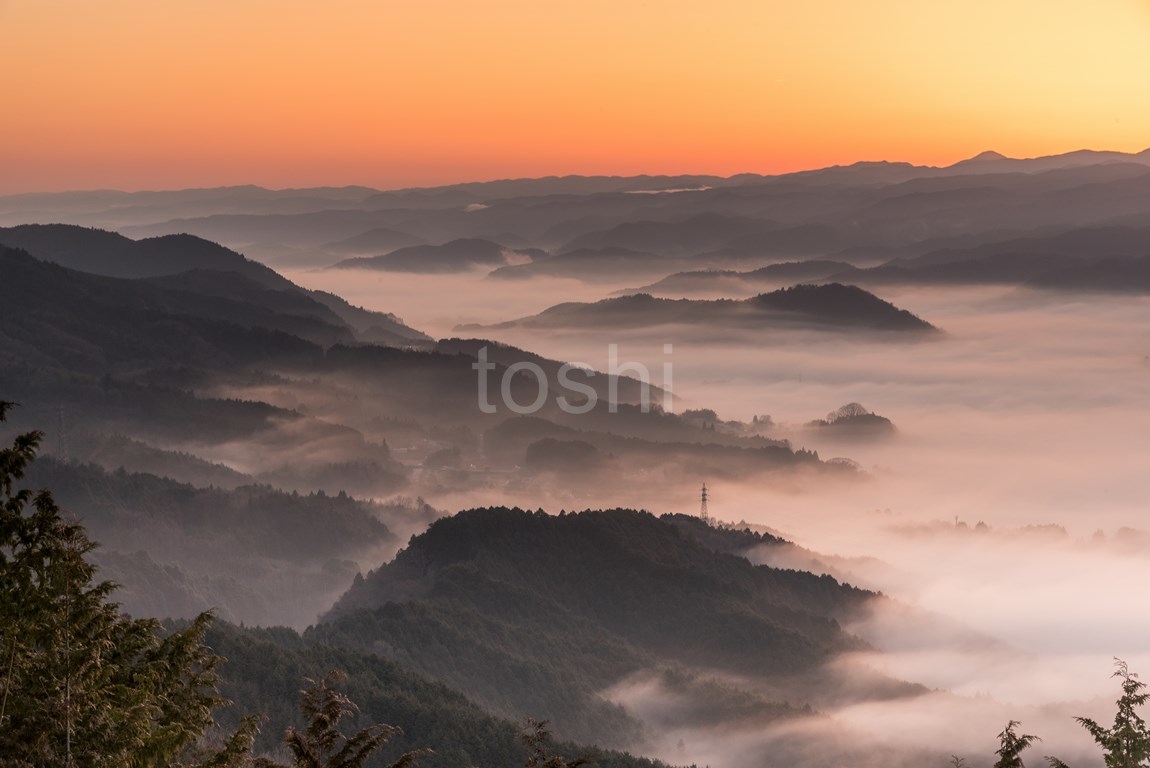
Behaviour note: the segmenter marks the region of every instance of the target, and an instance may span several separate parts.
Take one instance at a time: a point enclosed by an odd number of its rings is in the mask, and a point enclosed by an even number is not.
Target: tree
[[[1017,734],[1014,729],[1021,724],[1017,721],[1011,720],[1005,728],[998,736],[1000,743],[999,749],[995,753],[999,758],[993,768],[1025,768],[1020,754],[1036,741],[1040,741],[1039,737],[1028,734]]]
[[[1085,728],[1103,750],[1104,762],[1107,768],[1144,768],[1150,765],[1150,733],[1144,720],[1136,710],[1150,700],[1150,694],[1145,690],[1147,684],[1139,680],[1137,674],[1130,672],[1125,661],[1115,658],[1116,671],[1112,675],[1121,679],[1122,694],[1117,701],[1117,713],[1112,727],[1104,728],[1091,718],[1077,717],[1076,721]],[[1051,768],[1066,768],[1066,764],[1055,758],[1048,758]]]
[[[852,402],[840,407],[827,415],[826,420],[829,423],[833,423],[841,419],[848,419],[861,417],[871,415],[870,411],[860,404],[856,402]]]
[[[10,447],[0,450],[0,739],[0,766],[170,767],[213,724],[212,709],[223,702],[216,692],[218,661],[201,641],[212,617],[204,613],[182,631],[165,633],[158,621],[128,618],[108,599],[115,585],[95,580],[95,569],[85,557],[95,547],[80,524],[65,521],[50,492],[15,488],[36,455],[42,433],[18,434]],[[0,423],[14,405],[0,400]]]
[[[262,723],[266,719],[263,715],[243,717],[240,727],[229,737],[224,742],[220,748],[213,750],[198,745],[188,750],[191,765],[195,768],[275,768],[275,764],[261,758],[254,758],[253,754],[254,744]],[[172,768],[182,768],[179,764]]]
[[[361,768],[369,756],[393,737],[402,734],[401,729],[393,726],[377,724],[361,730],[349,739],[339,729],[340,720],[359,712],[358,708],[348,697],[333,686],[347,677],[339,672],[331,672],[319,681],[308,679],[309,687],[301,693],[301,711],[309,723],[303,732],[293,727],[288,728],[284,740],[294,759],[294,768]],[[423,751],[406,752],[389,768],[409,768]],[[277,768],[274,763],[257,759],[256,768]]]
[[[205,745],[205,734],[214,723],[212,709],[226,702],[219,696],[217,666],[223,661],[202,642],[213,617],[206,612],[179,631],[166,631],[158,620],[125,617],[110,597],[116,585],[96,579],[96,569],[85,557],[96,547],[79,523],[66,521],[50,492],[15,488],[36,455],[42,433],[30,432],[16,436],[10,448],[0,449],[0,768],[283,768],[251,753],[262,717],[249,717],[215,749]],[[303,732],[290,727],[284,739],[297,768],[360,768],[373,752],[402,731],[392,726],[374,725],[346,739],[338,728],[341,720],[359,709],[332,685],[344,677],[334,672],[302,692],[301,709],[310,723]],[[409,768],[423,750],[402,755],[390,768]],[[14,404],[0,400],[0,424]]]
[[[583,757],[577,758],[569,762],[561,756],[550,754],[548,748],[552,737],[549,728],[549,720],[537,720],[529,718],[526,722],[526,729],[521,738],[524,745],[528,751],[528,758],[525,764],[526,768],[579,768],[591,762],[589,758]]]

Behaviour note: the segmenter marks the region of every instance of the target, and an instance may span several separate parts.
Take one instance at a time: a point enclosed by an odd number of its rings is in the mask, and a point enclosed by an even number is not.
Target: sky
[[[371,0],[100,0],[0,0],[0,67],[4,108],[0,128],[0,193],[100,188],[151,189],[252,183],[272,187],[360,184],[383,188],[550,174],[773,173],[876,158],[944,165],[991,148],[1011,156],[1035,156],[1085,148],[1138,151],[1150,146],[1150,3],[1146,0],[904,0],[775,2],[771,0],[589,0],[571,1]]]

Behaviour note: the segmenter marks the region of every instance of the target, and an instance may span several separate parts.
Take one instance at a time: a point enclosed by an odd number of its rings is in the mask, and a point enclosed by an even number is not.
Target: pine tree
[[[527,719],[526,724],[526,730],[522,737],[522,741],[528,752],[528,758],[524,768],[579,768],[591,762],[588,758],[583,757],[575,759],[569,762],[561,756],[550,754],[549,746],[552,738],[548,720]]]
[[[294,759],[294,768],[361,768],[369,756],[392,738],[403,733],[398,727],[379,724],[360,730],[350,738],[345,737],[338,727],[342,718],[358,713],[358,707],[344,694],[333,686],[346,678],[342,673],[332,672],[320,680],[308,680],[310,686],[301,693],[300,709],[309,723],[303,731],[290,726],[283,739]],[[423,751],[403,754],[390,768],[409,768]],[[280,768],[267,761],[256,760],[256,768]]]
[[[212,725],[212,709],[223,702],[216,692],[218,659],[201,642],[212,617],[204,613],[181,632],[165,633],[158,621],[132,619],[121,614],[109,597],[115,585],[96,581],[95,569],[86,557],[94,547],[81,525],[65,520],[49,492],[15,488],[38,449],[41,432],[17,435],[10,448],[0,449],[0,765],[25,767],[144,768],[170,765]],[[0,423],[14,404],[0,401]]]
[[[1000,747],[995,753],[999,758],[993,768],[1025,768],[1020,754],[1034,742],[1040,740],[1037,736],[1026,734],[1017,734],[1014,729],[1021,724],[1017,721],[1011,720],[1005,728],[998,736],[1000,743]]]
[[[1104,762],[1107,768],[1144,768],[1150,765],[1150,733],[1144,720],[1136,711],[1150,699],[1150,694],[1145,690],[1147,684],[1139,680],[1137,674],[1130,672],[1125,661],[1115,659],[1116,672],[1112,675],[1121,679],[1122,694],[1117,701],[1117,713],[1112,727],[1104,728],[1091,718],[1077,717],[1076,721],[1086,729],[1103,751]],[[1048,758],[1051,768],[1067,768],[1063,762],[1054,758]]]

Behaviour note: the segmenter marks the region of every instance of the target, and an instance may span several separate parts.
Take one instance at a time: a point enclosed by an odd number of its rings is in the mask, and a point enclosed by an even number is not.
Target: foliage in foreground
[[[42,434],[33,432],[17,436],[11,447],[0,450],[0,750],[0,764],[6,768],[38,768],[42,766],[155,768],[284,768],[277,763],[251,754],[260,720],[248,717],[217,750],[204,747],[205,735],[214,724],[212,709],[227,702],[218,694],[220,661],[202,641],[213,618],[205,612],[181,630],[166,632],[159,621],[126,617],[109,598],[115,584],[95,581],[95,569],[86,557],[95,547],[80,524],[66,521],[50,492],[15,488],[36,455]],[[348,738],[338,729],[341,720],[359,709],[333,685],[344,678],[334,672],[302,692],[301,709],[309,724],[303,729],[289,728],[283,739],[296,768],[358,768],[400,729],[375,724]],[[409,751],[390,768],[408,768],[419,754]],[[0,423],[13,404],[0,400]]]
[[[362,729],[349,738],[339,728],[341,720],[358,713],[358,708],[347,695],[334,686],[347,678],[342,672],[330,672],[326,677],[318,680],[308,679],[309,687],[301,692],[300,709],[308,723],[302,730],[293,726],[288,728],[283,739],[292,757],[293,768],[362,768],[369,756],[402,731],[397,727],[379,724]],[[409,768],[421,753],[413,751],[400,756],[389,768]],[[256,758],[251,761],[253,768],[288,768],[276,762],[262,758]]]
[[[1019,734],[1014,730],[1021,725],[1018,721],[1011,720],[998,736],[1000,744],[999,748],[996,752],[998,759],[993,768],[1024,768],[1024,764],[1021,758],[1021,753],[1031,746],[1034,742],[1040,740],[1037,736],[1029,734]]]
[[[1108,728],[1089,718],[1079,717],[1074,718],[1091,736],[1102,751],[1105,768],[1150,768],[1150,732],[1145,721],[1138,713],[1138,709],[1150,701],[1150,692],[1146,692],[1147,684],[1139,679],[1137,674],[1130,671],[1125,661],[1115,659],[1116,670],[1113,676],[1121,679],[1121,694],[1116,703],[1117,710],[1113,725]],[[998,736],[1000,745],[995,754],[999,757],[993,768],[1025,768],[1020,754],[1040,739],[1036,735],[1016,733],[1020,723],[1012,719]],[[1067,764],[1057,757],[1045,756],[1050,768],[1070,768]],[[966,764],[964,759],[954,755],[951,764],[956,768],[963,768]]]
[[[115,585],[96,581],[94,568],[85,557],[94,547],[81,525],[65,521],[50,492],[15,488],[38,449],[41,432],[17,435],[11,447],[0,450],[0,651],[4,666],[0,683],[0,764],[7,766],[75,765],[112,768],[179,765],[180,756],[212,726],[212,709],[223,702],[216,692],[218,659],[201,642],[212,617],[203,613],[182,632],[164,633],[158,621],[125,617],[108,597]],[[0,401],[0,422],[13,404]]]

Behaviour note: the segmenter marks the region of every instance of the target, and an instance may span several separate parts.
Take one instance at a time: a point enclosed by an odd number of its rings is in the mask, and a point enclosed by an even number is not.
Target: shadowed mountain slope
[[[862,641],[841,631],[837,620],[852,617],[876,596],[825,577],[752,565],[745,559],[715,551],[676,526],[646,513],[620,509],[555,515],[506,508],[473,509],[435,522],[389,563],[356,582],[309,637],[331,643],[376,649],[467,692],[497,712],[519,716],[535,710],[553,718],[565,734],[600,733],[607,742],[632,736],[633,723],[600,693],[630,674],[663,667],[714,669],[755,677],[795,677],[814,670],[838,652],[866,647]],[[776,717],[795,712],[777,704]]]
[[[190,235],[170,235],[136,241],[108,231],[67,225],[52,224],[0,228],[0,244],[24,250],[39,259],[83,272],[117,278],[170,278],[160,284],[186,292],[247,302],[281,314],[292,314],[316,318],[346,331],[338,338],[319,337],[316,343],[327,344],[356,339],[378,343],[421,344],[431,341],[428,336],[405,325],[394,315],[361,309],[330,293],[303,289],[267,267],[215,243]],[[175,277],[188,272],[195,273],[191,276]]]

